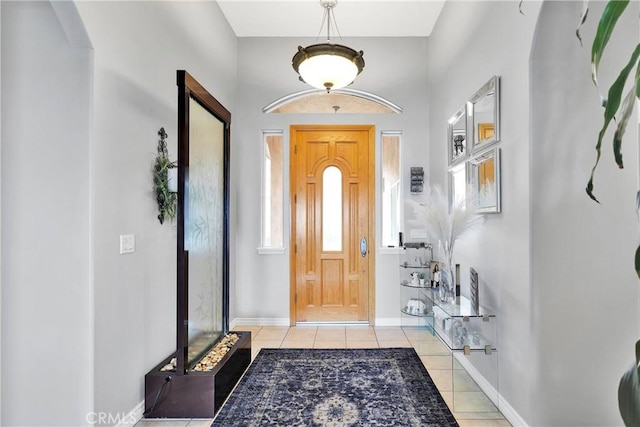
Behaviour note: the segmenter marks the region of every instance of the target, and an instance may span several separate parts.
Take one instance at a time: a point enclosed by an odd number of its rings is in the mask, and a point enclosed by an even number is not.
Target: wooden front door
[[[373,126],[333,125],[292,125],[290,134],[292,222],[291,245],[291,323],[302,322],[345,322],[368,321],[373,325],[374,217],[374,151],[375,139]]]

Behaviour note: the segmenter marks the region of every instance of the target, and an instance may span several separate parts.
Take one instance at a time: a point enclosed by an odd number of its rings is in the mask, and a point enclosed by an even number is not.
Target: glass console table
[[[496,314],[482,307],[476,313],[469,299],[463,296],[457,297],[460,301],[442,301],[436,288],[421,289],[422,294],[430,302],[433,318],[433,330],[451,351],[463,351],[466,355],[473,351],[482,351],[489,355],[497,350]]]
[[[430,374],[437,382],[438,388],[452,410],[458,415],[488,419],[504,419],[499,409],[498,317],[496,313],[483,307],[476,312],[469,297],[460,296],[454,301],[441,301],[438,287],[432,287],[432,270],[437,262],[432,260],[430,244],[425,242],[406,242],[398,258],[398,278],[400,301],[401,325],[407,335],[416,345],[416,349]]]
[[[433,324],[430,332],[438,337],[449,354],[450,360],[450,383],[451,397],[450,406],[455,413],[482,414],[487,417],[503,418],[499,408],[499,372],[497,336],[498,323],[496,313],[481,307],[477,313],[468,298],[462,296],[456,301],[441,301],[438,288],[420,289],[421,294],[430,306]],[[427,365],[428,370],[434,374],[439,373]],[[434,365],[435,370],[443,368]],[[447,392],[443,393],[446,401]],[[440,371],[441,375],[447,371]]]

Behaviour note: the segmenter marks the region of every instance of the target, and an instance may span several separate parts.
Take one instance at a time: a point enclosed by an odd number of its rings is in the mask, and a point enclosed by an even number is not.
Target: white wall
[[[2,420],[2,345],[2,263],[1,261],[2,257],[2,226],[1,228],[2,220],[2,196],[1,183],[0,185],[0,424]],[[1,165],[2,153],[2,126],[1,101],[0,103],[0,178],[2,175],[2,169]],[[2,33],[2,24],[1,26],[2,18],[2,7],[0,7],[0,45],[1,47]],[[0,100],[1,98],[2,78],[0,73]],[[0,54],[0,71],[1,69],[2,59]]]
[[[78,7],[96,51],[71,47],[63,32],[69,29],[59,4],[55,5],[57,16],[48,2],[2,2],[2,10],[2,176],[2,246],[15,248],[2,253],[2,425],[86,425],[89,412],[105,412],[112,424],[119,421],[143,399],[143,374],[175,349],[175,227],[157,223],[151,171],[161,125],[168,130],[171,157],[176,158],[177,98],[176,69],[187,69],[226,106],[232,110],[236,85],[236,39],[215,2],[78,2]],[[136,234],[136,254],[118,256],[119,234]]]
[[[583,426],[622,425],[617,406],[617,388],[620,377],[634,360],[634,344],[640,336],[638,307],[639,283],[633,267],[633,256],[637,242],[637,221],[635,206],[638,172],[638,135],[632,119],[623,142],[625,169],[619,170],[614,163],[611,146],[613,131],[608,132],[596,176],[595,191],[602,204],[592,202],[584,191],[595,157],[595,142],[603,121],[598,94],[590,79],[590,58],[591,44],[604,2],[591,2],[588,22],[584,30],[585,47],[580,47],[573,33],[574,21],[581,11],[579,2],[545,2],[540,15],[535,48],[532,54],[531,90],[532,98],[531,146],[532,172],[532,280],[531,285],[533,329],[537,344],[535,367],[537,378],[533,394],[536,410],[530,420],[532,425],[578,425]],[[631,2],[610,42],[610,47],[603,57],[600,82],[611,83],[639,40],[638,2]]]
[[[93,149],[91,159],[96,313],[95,318],[95,407],[98,412],[127,412],[143,399],[143,375],[176,348],[176,228],[168,223],[160,225],[157,219],[157,206],[152,193],[152,166],[156,152],[159,128],[164,127],[169,135],[168,142],[170,158],[177,159],[177,99],[176,70],[185,69],[204,85],[226,108],[233,112],[236,83],[236,39],[215,2],[78,2],[78,6],[95,50],[94,82]],[[136,253],[129,255],[119,255],[119,234],[136,235]]]
[[[237,261],[236,276],[236,288],[231,301],[235,306],[235,319],[269,319],[287,323],[289,316],[289,251],[282,255],[258,255],[256,250],[260,245],[261,226],[260,215],[261,186],[262,130],[284,129],[285,183],[285,244],[288,248],[290,236],[289,164],[289,125],[294,124],[375,124],[376,131],[376,198],[380,198],[380,131],[403,130],[403,171],[406,188],[410,166],[428,166],[427,90],[426,83],[427,57],[426,38],[362,38],[346,39],[342,42],[359,50],[364,50],[365,68],[352,87],[378,94],[401,106],[405,110],[401,115],[297,114],[263,114],[261,108],[284,95],[307,89],[307,85],[299,81],[297,75],[291,66],[291,59],[299,44],[312,44],[315,39],[269,38],[239,38],[239,74],[237,107],[232,130],[232,227]],[[376,319],[399,319],[399,296],[397,255],[383,255],[376,253]],[[376,229],[381,230],[380,206],[376,207]],[[379,230],[375,239],[379,247]]]
[[[461,264],[463,293],[468,292],[469,268],[474,266],[480,278],[480,304],[497,312],[499,320],[498,338],[499,376],[498,391],[519,416],[528,421],[532,420],[531,394],[535,373],[531,368],[534,361],[535,343],[531,339],[530,238],[529,119],[529,55],[540,6],[540,2],[524,2],[524,16],[518,12],[518,2],[447,2],[429,40],[430,140],[430,182],[446,185],[447,120],[487,81],[494,75],[501,75],[501,141],[499,145],[502,151],[502,214],[486,215],[486,222],[480,230],[461,239],[456,245],[455,261]],[[487,378],[493,378],[495,373],[482,371]]]
[[[90,86],[91,54],[89,49],[70,46],[51,6],[46,2],[2,2],[2,136],[2,247],[12,249],[2,251],[2,425],[86,425],[85,416],[93,409],[93,371],[92,290],[90,264],[91,240],[90,207]]]
[[[262,114],[261,108],[277,98],[305,88],[289,65],[297,45],[315,41],[283,38],[237,40],[214,2],[78,2],[78,7],[96,52],[70,46],[51,7],[45,2],[1,2],[1,188],[1,367],[2,425],[81,425],[89,411],[125,413],[142,400],[143,374],[175,348],[175,228],[157,223],[150,173],[161,125],[168,131],[170,157],[176,158],[176,69],[187,69],[232,112],[232,318],[288,319],[289,313],[289,254],[262,256],[255,252],[260,243],[261,129],[284,129],[287,149],[289,124],[320,123],[371,123],[376,125],[376,161],[380,165],[380,131],[403,130],[403,173],[406,179],[410,166],[425,166],[430,180],[441,184],[446,178],[446,120],[494,73],[502,77],[503,214],[490,216],[481,231],[460,242],[456,258],[466,272],[471,265],[481,273],[481,300],[500,315],[500,393],[529,425],[620,425],[615,396],[618,378],[631,362],[639,325],[637,280],[631,266],[637,236],[634,201],[638,173],[636,144],[625,143],[626,170],[620,171],[612,164],[607,146],[595,187],[604,205],[590,203],[583,191],[594,154],[593,145],[601,118],[596,93],[589,80],[588,47],[579,49],[572,32],[581,6],[574,2],[524,2],[524,17],[513,2],[447,2],[431,39],[349,39],[343,43],[365,50],[367,65],[353,87],[377,93],[405,108],[402,115],[298,115]],[[398,318],[397,257],[376,253],[376,318],[379,323]],[[136,254],[118,256],[118,234],[136,234]],[[622,22],[627,34],[638,34],[637,3]],[[593,2],[585,39],[589,41],[601,6]],[[634,36],[610,57],[620,61],[638,38]],[[637,130],[631,126],[625,141],[637,141]],[[610,76],[618,66],[604,65],[603,76]],[[285,210],[289,209],[288,175],[285,181]],[[539,37],[530,63],[534,30]],[[376,229],[380,229],[380,206],[376,207]]]
[[[489,216],[483,228],[471,238],[465,238],[456,257],[466,271],[472,265],[481,274],[481,302],[497,311],[500,319],[499,346],[499,391],[522,423],[545,426],[622,425],[617,406],[617,383],[633,358],[633,346],[638,336],[638,282],[631,265],[637,237],[634,207],[638,169],[637,130],[632,124],[625,138],[626,169],[620,172],[613,163],[609,142],[605,148],[596,183],[603,205],[592,203],[583,191],[595,156],[594,146],[602,119],[597,93],[590,80],[589,47],[603,3],[591,2],[590,18],[584,30],[585,48],[581,48],[573,33],[580,11],[580,2],[523,3],[524,16],[519,15],[516,2],[448,2],[430,40],[431,181],[443,182],[446,176],[445,120],[492,75],[501,75],[502,214]],[[638,4],[632,4],[612,42],[618,46],[606,54],[601,74],[609,82],[638,41]]]

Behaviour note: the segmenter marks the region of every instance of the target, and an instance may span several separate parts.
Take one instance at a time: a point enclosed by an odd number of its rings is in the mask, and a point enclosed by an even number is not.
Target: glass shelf
[[[401,312],[407,315],[415,317],[433,317],[433,312],[431,311],[426,311],[420,314],[416,313],[412,313],[406,310],[408,309],[406,307],[401,309]]]
[[[403,327],[415,327],[423,330],[433,336],[434,332],[433,302],[422,293],[431,286],[430,267],[432,256],[429,243],[423,242],[413,242],[402,245],[402,251],[398,255],[397,264],[398,276],[397,283],[399,289],[400,301],[399,307],[400,315],[400,322]],[[423,285],[417,280],[421,275],[424,279]]]
[[[430,285],[424,284],[423,285],[417,284],[413,284],[409,281],[407,280],[403,280],[400,284],[401,286],[413,288],[426,289],[431,289]]]
[[[450,350],[455,351],[463,351],[467,350],[472,352],[476,352],[481,351],[487,353],[489,348],[490,353],[498,351],[495,346],[488,343],[488,342],[481,338],[479,342],[478,341],[474,342],[471,334],[467,335],[462,342],[456,341],[455,345],[452,339],[447,333],[443,333],[436,325],[435,330],[440,338]],[[468,348],[464,347],[468,346]]]
[[[416,264],[410,264],[404,263],[406,264],[400,264],[401,269],[402,268],[421,269],[428,269],[429,267],[429,265]]]
[[[494,325],[489,325],[485,322],[476,318],[474,322],[471,318],[464,319],[450,317],[438,307],[434,307],[434,325],[435,331],[444,343],[452,350],[457,351],[461,350],[466,352],[474,351],[472,352],[482,351],[488,354],[497,351],[495,340],[492,344],[485,336],[484,333],[494,336]]]
[[[438,290],[434,288],[426,288],[421,292],[436,306],[437,306],[450,317],[495,317],[496,314],[480,306],[479,312],[476,313],[471,304],[470,300],[464,296],[460,296],[460,303],[458,304],[454,302],[442,302],[439,297]]]

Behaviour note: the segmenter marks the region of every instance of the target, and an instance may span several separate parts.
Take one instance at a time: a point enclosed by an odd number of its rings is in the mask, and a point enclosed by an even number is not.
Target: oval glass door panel
[[[325,169],[323,173],[322,198],[322,229],[323,251],[342,251],[342,173],[336,166],[330,166]]]

